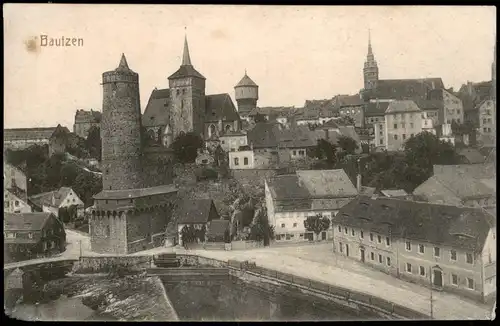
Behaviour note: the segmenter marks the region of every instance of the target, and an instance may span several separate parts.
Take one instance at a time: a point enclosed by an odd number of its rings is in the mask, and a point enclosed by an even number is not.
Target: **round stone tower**
[[[235,91],[235,98],[237,102],[239,116],[245,116],[257,106],[258,96],[258,85],[251,79],[247,75],[245,70],[245,75],[238,84],[234,87]]]
[[[114,70],[103,73],[103,102],[101,128],[102,146],[102,161],[103,191],[141,188],[141,121],[139,87],[139,76],[129,68],[125,57],[123,53],[119,66]]]

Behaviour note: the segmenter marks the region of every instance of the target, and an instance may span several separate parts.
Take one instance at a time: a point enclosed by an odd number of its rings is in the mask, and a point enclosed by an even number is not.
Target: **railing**
[[[290,285],[308,289],[309,291],[314,292],[357,304],[370,309],[375,309],[389,315],[394,315],[411,319],[427,319],[431,318],[427,315],[400,305],[381,298],[337,286],[314,280],[257,266],[255,263],[243,262],[235,260],[228,260],[228,267],[240,271],[248,272],[260,277],[266,278]]]

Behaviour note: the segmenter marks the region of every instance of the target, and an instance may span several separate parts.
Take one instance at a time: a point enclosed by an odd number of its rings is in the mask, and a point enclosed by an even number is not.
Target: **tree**
[[[100,134],[100,128],[95,126],[92,126],[89,130],[87,138],[85,141],[85,143],[87,150],[92,158],[96,158],[99,161],[101,161],[102,151],[102,140]]]
[[[264,115],[263,115],[259,113],[257,113],[254,118],[254,122],[257,123],[265,122],[267,121]]]
[[[431,133],[427,132],[423,132],[411,138],[405,143],[404,148],[405,162],[411,169],[404,171],[406,176],[415,184],[415,187],[422,183],[432,175],[434,165],[443,165],[460,164],[460,158],[451,144],[447,142],[439,140],[438,137]]]
[[[187,133],[182,133],[177,136],[172,144],[172,148],[176,157],[180,162],[185,163],[193,163],[197,156],[198,149],[203,147],[203,141],[200,136],[192,132]]]
[[[338,146],[344,151],[348,154],[354,154],[355,152],[359,147],[357,143],[353,138],[344,135],[340,135],[338,139]]]
[[[318,238],[320,233],[327,230],[330,226],[330,221],[326,216],[325,218],[322,214],[318,214],[314,216],[308,216],[306,220],[304,220],[304,226],[306,230],[310,232],[314,232]]]
[[[337,147],[333,144],[324,139],[319,139],[315,148],[311,151],[310,156],[317,158],[321,160],[324,159],[331,165],[335,164],[336,158],[336,151]]]

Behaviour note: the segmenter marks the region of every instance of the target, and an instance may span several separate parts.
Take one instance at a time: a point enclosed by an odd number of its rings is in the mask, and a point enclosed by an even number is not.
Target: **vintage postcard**
[[[245,321],[492,320],[496,314],[496,7],[480,6],[304,6],[4,4],[4,313],[11,319],[34,321]]]

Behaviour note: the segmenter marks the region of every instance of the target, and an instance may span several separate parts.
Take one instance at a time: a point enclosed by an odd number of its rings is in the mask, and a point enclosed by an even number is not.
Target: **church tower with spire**
[[[364,64],[363,72],[364,80],[364,90],[371,90],[376,88],[379,77],[378,65],[375,59],[372,51],[371,38],[370,32],[369,31],[368,48],[368,52],[366,61]]]
[[[205,77],[202,75],[193,67],[190,56],[187,36],[185,36],[182,63],[179,69],[168,78],[170,91],[170,103],[171,107],[170,114],[170,123],[173,139],[181,133],[194,132],[203,137],[204,131],[205,101]]]

